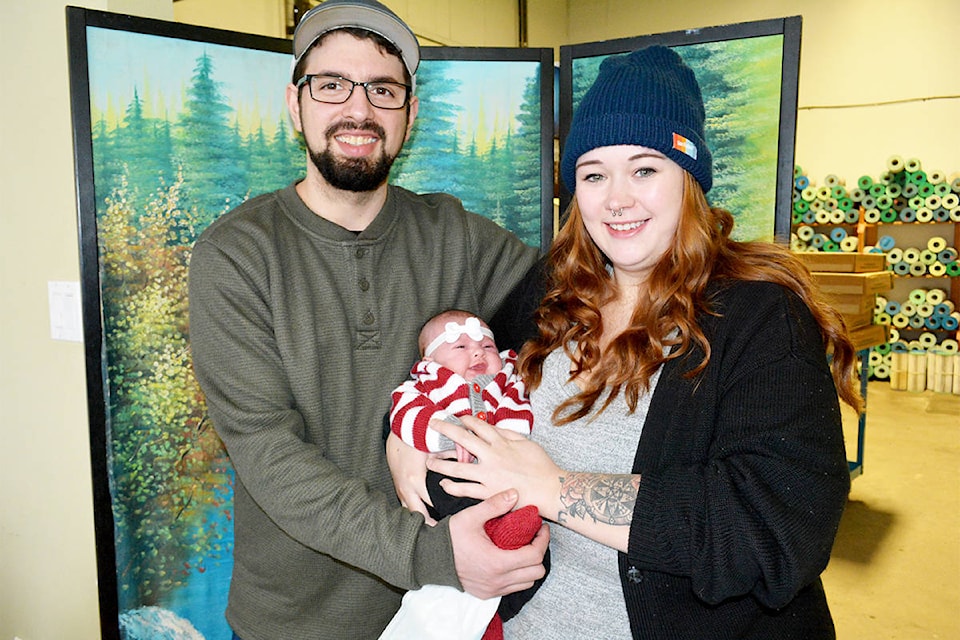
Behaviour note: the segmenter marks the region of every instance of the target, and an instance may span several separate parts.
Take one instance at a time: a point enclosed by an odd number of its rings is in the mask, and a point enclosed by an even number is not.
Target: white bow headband
[[[439,335],[425,348],[424,357],[428,357],[440,346],[444,343],[453,344],[459,339],[461,335],[466,335],[473,340],[480,341],[484,335],[494,340],[493,332],[488,328],[481,326],[480,320],[475,317],[468,317],[462,325],[455,322],[448,322],[445,326],[444,331]]]

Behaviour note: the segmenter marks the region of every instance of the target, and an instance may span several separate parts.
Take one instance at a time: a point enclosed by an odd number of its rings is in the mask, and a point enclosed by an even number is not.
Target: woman
[[[524,289],[538,301],[535,336],[523,349],[518,367],[529,389],[536,424],[529,441],[467,418],[473,434],[435,427],[479,458],[475,465],[431,458],[428,469],[478,483],[444,483],[447,491],[478,498],[512,486],[520,491],[520,504],[533,504],[558,526],[551,527],[551,573],[535,597],[505,628],[505,638],[726,638],[815,639],[836,637],[819,576],[826,565],[850,484],[837,395],[858,408],[854,351],[838,315],[816,297],[807,270],[781,246],[731,241],[732,215],[708,205],[704,195],[712,185],[712,160],[703,138],[704,104],[692,71],[668,48],[657,46],[604,60],[597,79],[576,112],[561,163],[562,178],[575,194],[568,216],[547,257],[542,297],[534,280]],[[403,502],[418,506],[412,488],[400,487]]]

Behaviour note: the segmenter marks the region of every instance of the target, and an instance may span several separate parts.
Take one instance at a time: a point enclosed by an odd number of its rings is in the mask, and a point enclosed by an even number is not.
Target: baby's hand
[[[466,462],[471,463],[475,462],[476,458],[472,454],[459,444],[456,444],[457,458],[459,462]]]

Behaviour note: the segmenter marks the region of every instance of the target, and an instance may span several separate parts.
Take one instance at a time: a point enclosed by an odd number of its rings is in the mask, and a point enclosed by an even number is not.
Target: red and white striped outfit
[[[392,391],[392,406],[390,416],[392,431],[406,443],[422,451],[435,452],[453,448],[452,442],[428,426],[431,419],[472,414],[499,428],[505,428],[527,436],[532,430],[533,417],[523,382],[514,374],[517,355],[513,350],[500,352],[503,367],[495,374],[482,375],[469,382],[448,368],[434,361],[420,360],[412,367],[411,378]]]

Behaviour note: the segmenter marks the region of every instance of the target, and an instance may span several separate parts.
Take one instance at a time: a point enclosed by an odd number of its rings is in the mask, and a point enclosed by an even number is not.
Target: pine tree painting
[[[175,624],[178,638],[230,638],[223,615],[232,567],[232,471],[229,460],[206,415],[204,399],[192,372],[187,315],[187,274],[191,247],[202,230],[221,214],[254,195],[280,188],[303,175],[304,151],[289,122],[282,94],[289,70],[289,55],[188,41],[96,28],[88,30],[91,129],[99,254],[111,499],[115,530],[117,591],[123,637],[167,637]]]
[[[411,137],[394,166],[391,181],[416,192],[447,192],[460,198],[467,209],[489,218],[511,231],[527,244],[540,248],[542,239],[541,218],[542,207],[541,174],[542,117],[540,95],[540,63],[528,61],[423,60],[417,75],[417,95],[420,102],[420,117],[415,121]]]

